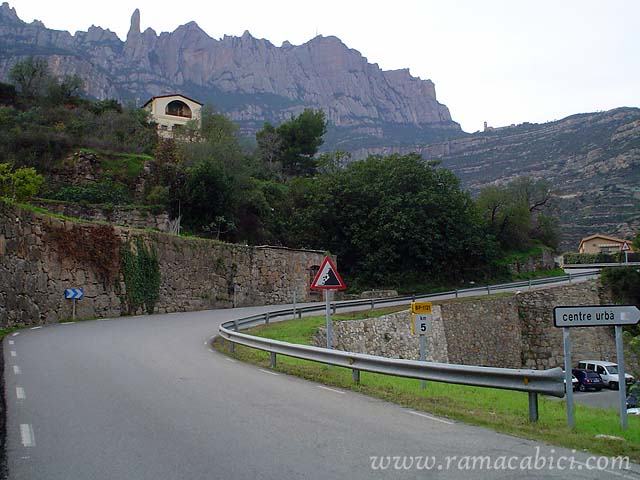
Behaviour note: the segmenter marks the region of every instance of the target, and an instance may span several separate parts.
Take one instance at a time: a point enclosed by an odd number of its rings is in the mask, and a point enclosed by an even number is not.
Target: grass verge
[[[279,355],[276,370],[286,374],[295,375],[309,380],[358,392],[415,409],[474,425],[490,428],[500,432],[572,449],[587,451],[600,455],[615,456],[628,456],[632,462],[640,462],[640,417],[629,416],[629,429],[622,431],[616,409],[595,408],[575,403],[576,428],[572,431],[567,427],[565,402],[539,396],[539,408],[540,420],[536,423],[528,422],[528,397],[526,393],[432,382],[427,382],[426,390],[421,389],[419,380],[400,378],[377,374],[361,372],[361,384],[353,384],[350,369],[333,367]],[[293,343],[310,344],[312,335],[326,320],[321,316],[280,322],[266,326],[260,326],[247,330],[249,334]],[[228,344],[218,337],[213,342],[214,348],[239,360],[268,368],[270,363],[269,353],[237,345],[234,354],[228,352]],[[394,308],[334,316],[334,320],[360,319],[400,310],[407,307]],[[595,437],[600,434],[622,437],[626,441],[615,441]]]

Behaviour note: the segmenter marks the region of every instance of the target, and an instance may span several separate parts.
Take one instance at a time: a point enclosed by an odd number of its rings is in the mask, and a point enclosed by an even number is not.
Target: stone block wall
[[[482,297],[439,302],[434,307],[432,329],[427,338],[427,360],[432,361],[460,364],[518,368],[522,367],[540,369],[562,367],[564,360],[562,330],[553,325],[553,307],[564,305],[596,305],[610,302],[595,280],[571,285],[533,290],[510,296]],[[339,350],[398,358],[419,359],[419,337],[411,334],[409,310],[378,318],[356,321],[333,321],[333,346]],[[616,355],[613,327],[571,328],[573,363],[589,358],[615,361]],[[325,328],[320,328],[314,339],[314,345],[322,346],[326,345]]]
[[[539,290],[529,293],[518,295],[518,311],[522,328],[521,337],[523,366],[530,368],[546,368],[563,365],[564,360],[563,341],[563,330],[553,326],[553,307],[558,306],[595,305],[612,303],[596,280],[572,285]],[[613,327],[588,327],[584,328],[571,328],[572,356],[574,363],[581,359],[598,359],[615,361],[616,353],[614,331]]]
[[[205,240],[183,238],[165,234],[115,227],[115,233],[123,245],[139,237],[149,246],[157,251],[161,275],[160,296],[155,309],[160,313],[291,302],[295,290],[298,302],[310,301],[313,297],[308,288],[310,266],[320,265],[324,256],[323,252],[295,250],[273,247],[254,247],[226,244]],[[14,206],[0,201],[0,327],[15,325],[36,325],[70,319],[72,314],[72,301],[64,299],[65,288],[83,287],[85,298],[77,302],[77,317],[84,318],[119,316],[124,313],[121,297],[125,287],[119,274],[114,281],[105,281],[90,263],[60,253],[51,240],[51,232],[61,230],[74,231],[78,224]],[[95,224],[85,223],[83,229],[98,228]]]
[[[364,353],[392,358],[419,360],[420,346],[419,336],[412,334],[410,325],[411,313],[407,310],[375,318],[350,321],[338,321],[332,323],[332,344],[335,349],[357,353]],[[436,305],[433,308],[433,316],[430,330],[426,337],[426,361],[449,363],[446,334],[440,307]],[[319,346],[326,346],[326,327],[321,327],[314,337],[313,344]]]
[[[521,368],[521,348],[519,340],[521,333],[521,325],[518,319],[518,309],[516,296],[509,297],[486,297],[475,300],[461,299],[456,301],[442,302],[441,306],[446,335],[450,363],[490,366],[499,366],[507,368]]]
[[[41,201],[30,201],[31,204],[60,215],[96,222],[105,222],[120,226],[143,229],[150,229],[165,232],[170,232],[170,219],[167,213],[152,214],[149,210],[146,209],[115,205],[111,208],[106,209],[97,205],[85,205],[62,202],[39,200]]]

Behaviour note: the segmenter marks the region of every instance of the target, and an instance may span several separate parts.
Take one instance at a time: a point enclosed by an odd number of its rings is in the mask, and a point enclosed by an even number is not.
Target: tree
[[[269,171],[280,172],[282,169],[281,159],[282,157],[283,139],[277,131],[275,127],[268,123],[265,123],[262,130],[259,131],[256,135],[256,139],[258,147],[258,154]]]
[[[223,165],[212,159],[201,162],[187,171],[185,178],[177,183],[175,187],[172,205],[179,208],[185,226],[199,232],[216,232],[223,233],[221,224],[220,217],[229,218],[234,206],[233,181],[226,173]],[[178,212],[174,211],[172,216],[176,217]]]
[[[256,136],[262,161],[271,165],[277,162],[281,164],[284,174],[290,177],[295,176],[310,176],[315,173],[317,164],[314,158],[323,142],[323,137],[327,130],[327,124],[323,110],[305,109],[300,115],[282,123],[277,128],[266,122],[261,131]]]
[[[0,82],[0,105],[10,105],[12,106],[16,104],[16,89],[14,85],[4,83]]]
[[[0,166],[0,195],[8,196],[13,200],[26,201],[33,197],[38,191],[44,182],[44,178],[36,172],[34,168],[21,167],[13,171],[10,165],[3,162]]]
[[[36,98],[44,95],[52,78],[49,70],[47,61],[41,58],[27,57],[26,59],[15,64],[10,71],[8,77],[11,82],[17,87],[19,93],[28,100],[32,100]]]
[[[557,221],[548,214],[551,197],[551,192],[547,182],[526,177],[520,177],[502,187],[492,186],[487,187],[481,191],[476,200],[476,205],[484,219],[489,230],[499,242],[502,248],[506,250],[522,250],[530,247],[533,240],[537,240],[548,246],[555,248],[559,241]]]
[[[77,75],[63,77],[60,81],[53,79],[49,80],[47,99],[54,105],[64,105],[76,102],[79,98],[82,88],[82,79]]]
[[[417,153],[408,155],[372,156],[313,178],[301,178],[291,183],[292,210],[287,214],[291,219],[289,230],[293,238],[289,241],[297,246],[328,249],[340,258],[341,268],[347,276],[358,279],[368,286],[431,281],[453,281],[485,274],[489,263],[491,240],[487,242],[469,196],[461,190],[458,179],[449,171],[427,164]]]
[[[633,248],[635,252],[640,252],[640,232],[638,232],[634,238],[633,241]]]

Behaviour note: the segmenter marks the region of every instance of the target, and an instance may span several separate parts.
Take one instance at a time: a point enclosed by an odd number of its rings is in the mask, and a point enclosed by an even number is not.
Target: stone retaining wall
[[[516,295],[453,300],[435,303],[431,330],[427,336],[427,359],[431,361],[462,364],[517,368],[523,367],[541,369],[562,366],[564,361],[562,331],[553,325],[553,307],[559,305],[584,305],[610,303],[596,281],[590,281],[572,285],[528,291]],[[411,333],[409,310],[394,314],[360,321],[333,321],[333,346],[341,350],[396,358],[419,359],[419,337]],[[615,361],[616,355],[613,327],[571,328],[573,364],[587,358]],[[325,328],[320,328],[314,339],[314,345],[326,346]]]
[[[152,214],[148,209],[125,206],[115,205],[111,208],[106,208],[96,205],[85,205],[62,202],[38,200],[40,201],[30,201],[31,204],[63,216],[83,219],[95,222],[105,222],[120,226],[143,229],[150,229],[165,232],[170,232],[170,219],[167,213]]]
[[[308,289],[311,266],[320,265],[324,256],[322,252],[295,250],[273,247],[254,247],[226,244],[206,240],[182,238],[170,235],[116,227],[114,231],[123,245],[139,237],[149,246],[157,251],[161,275],[160,296],[155,309],[160,313],[268,304],[291,302],[295,290],[298,303],[316,299]],[[23,209],[0,201],[0,327],[15,325],[36,325],[68,319],[72,316],[72,301],[63,299],[65,288],[83,287],[86,298],[77,302],[78,318],[109,317],[122,315],[125,310],[121,300],[125,287],[120,274],[113,281],[105,281],[88,261],[81,261],[68,255],[61,255],[51,240],[51,232],[63,230],[71,231],[81,225],[88,229],[99,228],[94,224],[79,224]]]

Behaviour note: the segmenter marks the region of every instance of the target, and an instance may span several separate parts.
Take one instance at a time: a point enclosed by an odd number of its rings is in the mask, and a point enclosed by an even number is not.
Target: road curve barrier
[[[272,311],[226,322],[219,327],[219,336],[230,342],[233,351],[235,344],[266,351],[271,353],[271,366],[275,368],[277,355],[284,355],[325,364],[338,366],[352,369],[354,382],[358,382],[362,371],[401,377],[480,387],[493,388],[525,392],[529,394],[529,420],[535,422],[538,418],[538,393],[562,398],[565,394],[564,375],[560,367],[546,370],[501,368],[416,361],[416,360],[397,359],[296,344],[249,335],[240,331],[261,324],[267,324],[277,317],[299,318],[304,314],[325,311],[325,304]],[[592,273],[585,273],[488,286],[477,287],[434,294],[405,296],[387,298],[332,302],[332,309],[334,313],[338,310],[366,306],[374,308],[385,304],[407,302],[418,299],[433,299],[446,295],[459,295],[465,293],[487,293],[569,281],[583,277],[597,277]]]

